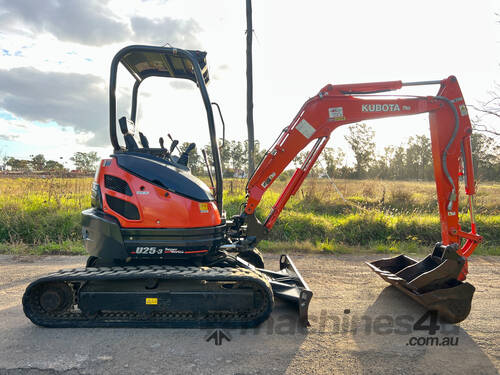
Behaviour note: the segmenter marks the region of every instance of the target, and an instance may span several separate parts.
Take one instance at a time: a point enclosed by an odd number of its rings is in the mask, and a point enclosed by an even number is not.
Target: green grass
[[[327,180],[310,178],[288,203],[266,241],[262,241],[259,246],[263,251],[276,252],[293,250],[305,252],[319,252],[336,254],[365,252],[396,253],[400,252],[422,254],[430,251],[434,243],[440,240],[440,228],[433,183],[424,182],[348,181],[337,181],[337,185],[348,202],[342,200]],[[79,240],[81,235],[80,211],[90,206],[90,194],[91,178],[55,178],[51,179],[31,178],[0,178],[0,253],[31,254],[83,254],[84,250]],[[476,219],[479,232],[484,238],[483,244],[479,245],[476,253],[488,255],[500,255],[500,184],[481,184],[479,188]],[[245,181],[234,179],[227,182],[224,202],[227,217],[238,214],[245,199],[244,191]],[[284,187],[284,182],[279,181],[264,196],[257,210],[257,217],[265,218]],[[464,229],[469,228],[468,215],[464,209],[461,219]]]
[[[372,241],[365,246],[351,246],[339,243],[333,243],[328,241],[313,243],[309,241],[297,241],[293,242],[264,240],[259,243],[259,249],[265,253],[274,253],[278,254],[285,253],[294,252],[316,254],[374,254],[374,253],[394,255],[401,254],[424,256],[431,252],[433,248],[432,246],[423,246],[411,241],[389,243]],[[474,255],[500,256],[500,246],[479,246]]]

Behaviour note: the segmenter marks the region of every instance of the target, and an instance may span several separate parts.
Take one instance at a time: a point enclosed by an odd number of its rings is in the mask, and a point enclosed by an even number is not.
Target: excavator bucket
[[[431,254],[419,262],[404,255],[391,258],[387,258],[367,263],[370,268],[381,277],[430,311],[437,311],[441,318],[450,323],[458,323],[465,319],[470,312],[472,297],[475,289],[471,284],[457,280],[459,275],[466,263],[466,259],[457,253],[458,246],[454,244],[447,246],[438,243]]]

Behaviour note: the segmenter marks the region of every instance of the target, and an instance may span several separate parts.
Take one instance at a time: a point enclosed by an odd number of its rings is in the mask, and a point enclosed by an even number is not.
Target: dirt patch
[[[435,335],[412,329],[415,323],[425,312],[421,307],[376,276],[363,262],[380,258],[380,255],[309,255],[293,254],[293,260],[314,292],[310,313],[312,326],[305,330],[298,324],[294,309],[283,303],[278,304],[270,319],[258,328],[249,330],[226,330],[231,341],[223,340],[220,346],[206,340],[211,330],[189,329],[46,329],[34,326],[24,315],[20,303],[25,286],[40,275],[62,268],[81,267],[84,263],[85,257],[58,257],[36,258],[31,264],[10,256],[0,256],[0,373],[55,373],[62,372],[80,374],[103,373],[133,374],[137,373],[261,374],[310,374],[365,373],[381,374],[466,373],[497,374],[500,367],[500,257],[472,257],[469,267],[470,271],[469,281],[476,287],[471,313],[467,320],[458,325],[442,324]],[[266,268],[278,268],[278,255],[265,255]]]

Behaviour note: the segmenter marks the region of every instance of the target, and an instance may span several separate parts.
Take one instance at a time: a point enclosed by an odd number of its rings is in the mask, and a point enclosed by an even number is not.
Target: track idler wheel
[[[58,313],[66,311],[73,303],[73,292],[71,288],[68,284],[64,283],[53,283],[43,286],[39,292],[38,296],[38,301],[40,306],[45,312],[50,313]]]

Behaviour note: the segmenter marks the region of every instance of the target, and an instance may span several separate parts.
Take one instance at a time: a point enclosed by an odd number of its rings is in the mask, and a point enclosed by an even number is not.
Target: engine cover
[[[106,213],[116,217],[122,228],[191,228],[216,226],[221,224],[221,217],[209,188],[200,180],[189,173],[174,167],[157,157],[123,153],[102,161],[95,180],[101,189],[102,199],[102,210]]]

